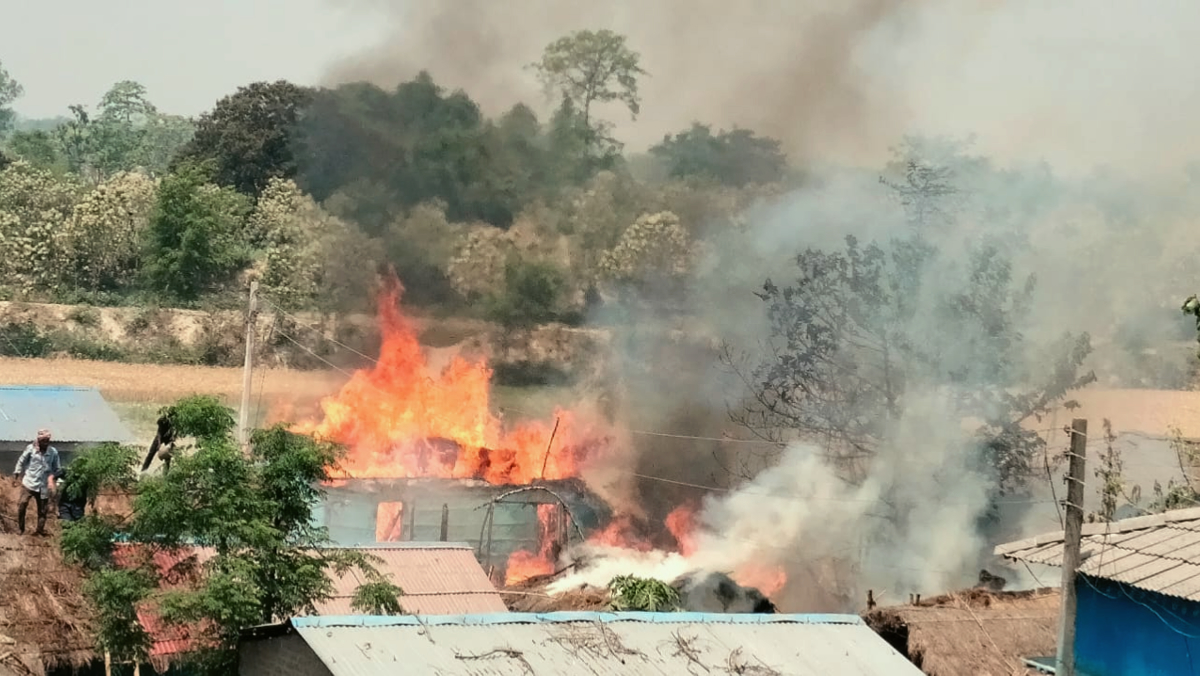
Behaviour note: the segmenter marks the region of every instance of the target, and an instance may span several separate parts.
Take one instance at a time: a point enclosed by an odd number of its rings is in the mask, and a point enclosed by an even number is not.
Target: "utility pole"
[[[252,377],[254,342],[254,336],[257,322],[258,308],[257,299],[258,281],[251,281],[250,286],[247,318],[245,334],[245,347],[243,381],[241,404],[239,414],[238,437],[239,443],[244,447],[249,441],[249,413],[252,388]]]
[[[1070,434],[1069,468],[1066,480],[1068,484],[1065,512],[1063,565],[1062,569],[1061,608],[1056,669],[1056,676],[1075,676],[1074,644],[1076,627],[1077,597],[1075,585],[1077,570],[1080,564],[1083,517],[1084,487],[1087,428],[1087,419],[1075,419],[1072,423]]]

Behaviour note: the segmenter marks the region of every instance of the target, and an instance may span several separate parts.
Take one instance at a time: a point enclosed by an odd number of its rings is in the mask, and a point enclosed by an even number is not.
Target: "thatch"
[[[81,667],[96,659],[90,607],[82,594],[83,571],[62,561],[57,542],[58,521],[53,515],[46,521],[51,537],[39,538],[16,535],[16,487],[4,486],[0,491],[0,625],[0,673],[31,674],[39,675],[59,667]],[[36,504],[31,500],[27,515],[27,530],[32,531],[36,523]]]
[[[991,592],[975,589],[923,600],[916,604],[874,609],[864,615],[864,621],[925,673],[931,676],[1009,676],[1037,673],[1024,666],[1023,658],[1055,655],[1060,600],[1058,590],[1049,588],[1022,592]]]
[[[604,611],[609,609],[610,596],[608,590],[588,587],[552,595],[547,592],[548,586],[559,574],[551,574],[531,578],[500,590],[506,605],[511,612],[532,613],[541,613],[571,611]]]

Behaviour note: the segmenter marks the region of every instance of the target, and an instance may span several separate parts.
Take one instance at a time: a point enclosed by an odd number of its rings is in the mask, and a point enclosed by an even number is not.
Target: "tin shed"
[[[0,469],[10,472],[24,449],[33,439],[38,429],[49,428],[53,436],[53,446],[59,451],[61,459],[65,465],[82,449],[105,442],[134,443],[136,439],[96,388],[70,386],[0,386]]]

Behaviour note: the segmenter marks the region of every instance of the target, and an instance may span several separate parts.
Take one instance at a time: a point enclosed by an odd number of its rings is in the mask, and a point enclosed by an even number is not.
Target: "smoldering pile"
[[[744,614],[772,614],[777,612],[777,606],[758,589],[740,585],[727,574],[716,572],[693,571],[668,582],[679,595],[678,610],[690,612]],[[566,589],[556,589],[554,583],[558,576],[550,575],[527,580],[506,590],[506,603],[511,611],[538,613],[561,611],[601,611],[611,609],[611,599],[608,589],[587,585]]]

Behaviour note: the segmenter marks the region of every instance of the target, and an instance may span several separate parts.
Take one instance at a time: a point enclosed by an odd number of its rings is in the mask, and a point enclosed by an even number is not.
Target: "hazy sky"
[[[1099,163],[1168,173],[1200,156],[1200,79],[1193,73],[1200,56],[1200,2],[1189,0],[737,0],[275,0],[0,0],[0,61],[27,89],[16,110],[30,118],[63,114],[72,102],[92,106],[113,82],[132,78],[148,87],[151,100],[168,113],[198,114],[242,84],[281,78],[308,85],[367,79],[389,87],[427,67],[440,84],[464,88],[492,115],[519,101],[546,104],[523,66],[534,60],[547,42],[579,28],[610,28],[627,35],[651,74],[642,82],[643,111],[635,124],[621,110],[606,114],[631,149],[643,148],[697,120],[723,127],[742,125],[782,139],[793,158],[854,158],[876,164],[905,131],[978,136],[980,149],[999,158],[1048,159],[1056,168],[1085,170]]]
[[[352,16],[323,0],[210,0],[203,2],[176,0],[0,0],[0,15],[8,19],[0,23],[0,62],[25,87],[25,95],[14,107],[26,117],[48,117],[66,113],[68,104],[82,103],[93,107],[107,88],[116,81],[128,79],[144,83],[155,105],[171,113],[196,114],[211,107],[217,99],[249,81],[283,79],[313,84],[331,62],[378,40],[378,24],[360,6]]]

